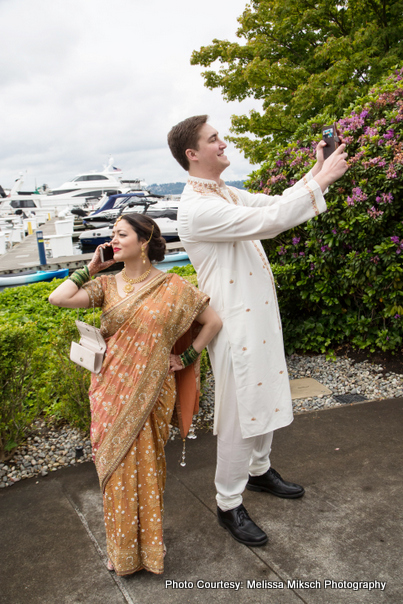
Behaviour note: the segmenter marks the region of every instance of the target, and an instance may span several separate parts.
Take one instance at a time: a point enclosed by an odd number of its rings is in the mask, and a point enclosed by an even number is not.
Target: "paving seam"
[[[121,593],[127,604],[138,604],[138,602],[134,601],[129,594],[126,589],[120,577],[113,572],[108,570],[107,565],[107,558],[104,554],[101,548],[91,530],[87,522],[85,517],[76,505],[72,500],[68,493],[62,488],[63,494],[67,499],[80,520],[94,546],[99,556],[107,571],[109,576],[113,579],[116,585]]]
[[[276,565],[276,568],[269,565],[259,554],[256,548],[245,546],[268,568],[282,581],[286,584],[288,580],[292,580],[289,578],[285,579],[281,576],[281,572]],[[197,494],[193,491],[175,475],[168,471],[167,470],[167,475],[169,475],[176,480],[192,495],[211,513],[212,513],[216,519],[216,515],[203,500],[200,499]],[[309,604],[298,592],[292,589],[291,591],[305,604]]]

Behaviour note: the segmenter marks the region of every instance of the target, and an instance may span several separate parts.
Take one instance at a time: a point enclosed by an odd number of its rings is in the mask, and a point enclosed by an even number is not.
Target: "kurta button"
[[[267,343],[266,342],[266,340],[263,340],[263,344]]]
[[[267,306],[268,302],[268,301],[266,301],[265,303]]]
[[[252,272],[250,272],[251,277],[252,276]]]
[[[245,347],[243,347],[242,350],[245,351],[248,349]]]
[[[277,408],[276,407],[275,412],[279,412],[279,409]]]
[[[246,309],[246,312],[250,312],[251,309]]]
[[[259,384],[258,382],[258,386],[261,386],[262,385],[261,381]]]
[[[253,417],[252,416],[251,421],[256,421],[256,419],[257,418]]]
[[[285,372],[282,370],[278,373],[282,374]]]
[[[230,280],[230,284],[233,284],[235,282],[232,280]]]

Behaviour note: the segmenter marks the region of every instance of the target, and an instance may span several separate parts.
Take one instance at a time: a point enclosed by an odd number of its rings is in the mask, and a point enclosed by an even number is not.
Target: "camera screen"
[[[323,134],[323,139],[332,138],[333,136],[333,128],[330,128],[323,130],[322,136]]]

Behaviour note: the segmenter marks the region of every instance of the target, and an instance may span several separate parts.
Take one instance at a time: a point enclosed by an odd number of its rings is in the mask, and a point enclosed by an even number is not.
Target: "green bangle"
[[[180,358],[182,364],[184,368],[190,365],[195,362],[198,357],[200,353],[197,353],[194,348],[192,344],[191,346],[180,355],[179,354]]]
[[[86,282],[90,281],[91,277],[89,271],[88,266],[86,266],[81,269],[76,270],[69,278],[78,288],[81,288]]]

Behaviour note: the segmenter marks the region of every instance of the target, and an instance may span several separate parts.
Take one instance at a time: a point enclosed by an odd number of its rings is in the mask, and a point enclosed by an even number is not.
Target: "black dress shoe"
[[[243,544],[250,546],[262,546],[268,542],[268,538],[265,532],[260,529],[250,518],[244,506],[242,504],[237,507],[228,511],[223,511],[217,506],[217,511],[218,523],[224,528],[228,530],[234,539]]]
[[[246,487],[248,490],[257,491],[264,491],[276,496],[283,498],[298,498],[303,496],[305,492],[304,488],[300,485],[283,480],[279,473],[272,468],[270,468],[266,473],[260,476],[250,476]]]

